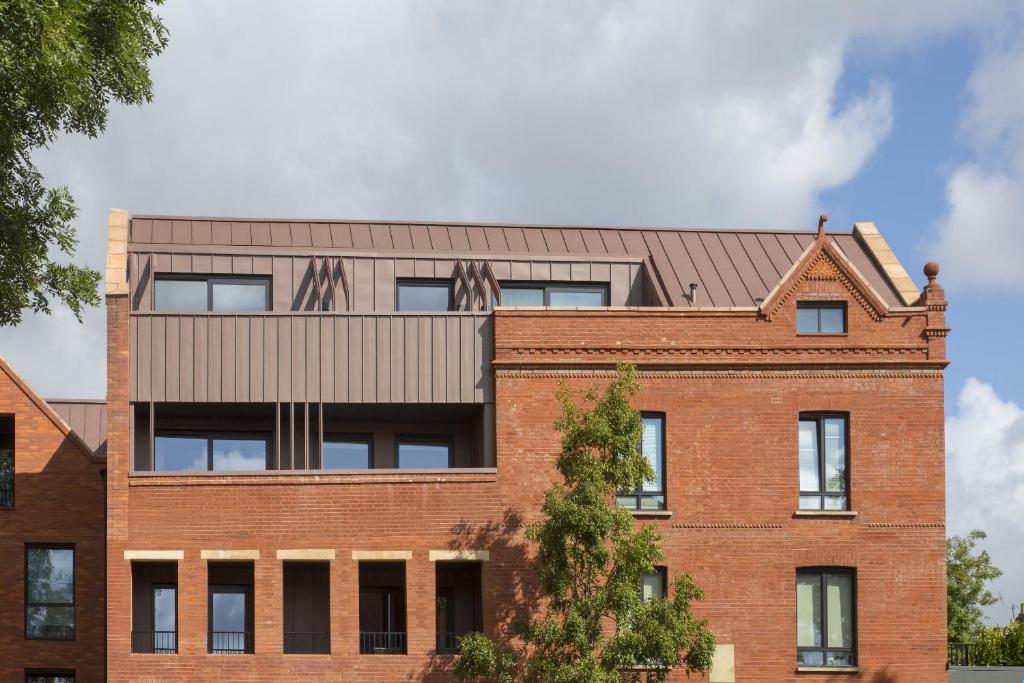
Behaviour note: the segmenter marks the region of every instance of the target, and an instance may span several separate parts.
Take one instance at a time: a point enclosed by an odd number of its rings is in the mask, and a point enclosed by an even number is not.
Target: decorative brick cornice
[[[941,529],[945,527],[944,523],[936,522],[875,522],[864,525],[870,528],[916,528]]]
[[[637,370],[636,375],[641,378],[675,378],[679,377],[744,379],[763,378],[803,378],[822,379],[845,378],[943,378],[943,371],[925,368],[919,369],[861,369],[857,368],[843,369],[763,369],[738,369],[726,367],[695,370],[689,369]],[[532,368],[496,369],[496,378],[568,378],[601,379],[610,378],[616,375],[614,368]]]
[[[778,356],[799,356],[890,355],[901,356],[918,355],[926,358],[928,350],[924,344],[898,346],[793,346],[789,347],[765,346],[732,347],[716,346],[701,347],[655,346],[645,345],[589,347],[555,345],[506,347],[499,346],[495,349],[499,355],[567,357],[603,355],[682,358],[687,357]],[[495,363],[512,362],[499,357]]]
[[[672,528],[689,529],[699,529],[706,530],[729,529],[783,529],[784,525],[780,523],[758,522],[692,522],[672,524]]]

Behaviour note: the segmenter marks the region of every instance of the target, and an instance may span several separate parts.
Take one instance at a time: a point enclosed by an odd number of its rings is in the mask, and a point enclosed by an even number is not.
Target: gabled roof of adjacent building
[[[226,247],[342,251],[352,253],[458,255],[474,258],[513,259],[517,256],[553,258],[644,258],[671,306],[688,306],[690,283],[698,284],[698,305],[717,307],[754,306],[768,296],[816,238],[814,231],[644,228],[626,227],[330,220],[297,220],[132,216],[127,242],[132,250],[151,248]],[[857,223],[850,232],[828,232],[828,238],[889,306],[913,305],[921,294],[873,223]]]

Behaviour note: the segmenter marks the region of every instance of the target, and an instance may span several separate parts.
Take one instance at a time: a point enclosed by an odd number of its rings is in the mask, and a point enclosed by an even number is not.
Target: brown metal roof
[[[47,399],[47,403],[68,425],[97,456],[105,457],[106,453],[107,423],[107,407],[105,401],[99,400],[75,399]]]
[[[814,239],[814,232],[778,230],[671,229],[666,228],[363,221],[291,220],[133,216],[128,242],[136,249],[143,245],[340,249],[353,252],[470,253],[497,258],[520,256],[567,257],[647,257],[673,306],[686,306],[690,282],[699,284],[698,305],[719,307],[756,305],[756,300],[765,297]],[[903,305],[896,290],[869,248],[851,232],[828,233],[834,242],[889,305]]]

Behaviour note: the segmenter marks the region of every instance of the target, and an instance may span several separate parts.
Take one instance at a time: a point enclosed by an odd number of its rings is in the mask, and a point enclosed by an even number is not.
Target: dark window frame
[[[207,612],[208,654],[254,655],[254,584],[236,584],[210,583],[208,578],[208,599]],[[215,631],[213,629],[214,610],[213,605],[213,597],[215,593],[230,594],[243,594],[245,607],[243,639],[243,645],[242,652],[221,648],[215,651],[213,645]],[[232,633],[219,631],[215,633]]]
[[[819,583],[819,602],[822,643],[821,647],[797,646],[798,666],[820,666],[826,668],[844,668],[857,665],[858,658],[857,653],[857,573],[855,568],[818,566],[811,567],[798,567],[794,579],[794,589],[795,591],[801,574],[818,577]],[[826,596],[826,579],[827,575],[841,575],[850,577],[851,629],[851,644],[849,648],[827,646],[828,628],[828,608]],[[817,652],[822,654],[822,665],[808,665],[800,664],[799,656],[800,652]],[[847,664],[829,665],[826,660],[829,652],[850,654],[851,662]],[[794,605],[797,610],[794,623],[798,625],[799,615],[798,597],[794,596]]]
[[[616,505],[634,511],[659,511],[668,509],[667,482],[667,453],[668,449],[667,438],[667,424],[666,413],[655,411],[641,411],[641,419],[661,419],[661,451],[660,455],[662,478],[661,491],[644,491],[642,481],[635,491],[616,492]],[[642,499],[647,498],[655,498],[662,497],[662,505],[657,508],[642,508]],[[634,497],[636,501],[635,505],[624,505],[618,502],[618,498]]]
[[[600,307],[609,307],[610,296],[609,285],[605,283],[574,283],[539,281],[511,281],[498,283],[502,291],[520,289],[541,289],[543,296],[543,307],[551,306],[551,292],[582,293],[592,293],[598,290],[602,296],[602,303]]]
[[[799,329],[799,322],[797,322],[797,335],[824,336],[829,336],[844,335],[848,334],[848,307],[846,301],[830,300],[805,300],[797,302],[797,321],[799,320],[799,309],[807,310],[812,309],[816,311],[817,315],[817,321],[816,330],[812,331],[808,331]],[[842,330],[838,332],[832,331],[822,331],[821,312],[822,309],[841,309],[843,314]]]
[[[15,509],[16,501],[15,495],[16,491],[16,417],[12,414],[0,414],[0,420],[9,420],[11,424],[10,439],[10,456],[0,455],[0,477],[4,477],[0,481],[0,509]],[[0,436],[7,437],[6,432]],[[6,476],[9,471],[9,480]],[[3,461],[7,461],[5,467]]]
[[[396,312],[405,312],[415,314],[423,314],[447,312],[451,312],[455,311],[454,287],[454,280],[449,278],[396,278],[394,308]],[[444,311],[403,311],[400,306],[400,291],[402,287],[430,287],[435,288],[441,286],[446,287],[448,292],[447,303],[447,309]]]
[[[445,434],[435,435],[415,434],[396,434],[394,440],[394,459],[395,469],[401,469],[400,452],[400,446],[404,443],[416,445],[445,445],[448,450],[448,463],[446,468],[421,468],[424,469],[452,469],[455,455],[454,450],[454,436]],[[422,469],[420,468],[409,468],[412,469]]]
[[[804,491],[798,480],[798,502],[797,509],[804,511],[824,511],[847,512],[852,510],[852,499],[851,484],[850,413],[841,411],[808,411],[799,413],[798,424],[798,440],[799,438],[799,423],[813,421],[816,425],[816,444],[818,456],[818,471],[819,491]],[[825,419],[842,419],[844,423],[844,492],[826,491],[825,462],[825,436],[824,423]],[[805,496],[817,496],[820,501],[820,508],[803,508],[800,504],[800,498]],[[825,499],[830,498],[841,498],[846,497],[846,506],[842,508],[825,508]],[[797,450],[799,477],[799,442]]]
[[[367,456],[368,460],[367,469],[375,469],[374,456],[374,433],[358,433],[332,432],[323,434],[320,457],[320,469],[331,471],[341,470],[345,468],[326,468],[324,465],[324,452],[323,448],[329,443],[355,443],[366,444],[368,448]]]
[[[153,435],[153,451],[151,455],[152,471],[186,473],[196,471],[219,472],[245,472],[241,470],[213,470],[213,463],[214,454],[213,447],[213,440],[227,440],[231,439],[256,441],[261,440],[266,443],[266,464],[264,470],[244,470],[248,471],[273,471],[274,453],[273,434],[265,432],[233,431],[172,430],[156,430]],[[156,438],[174,438],[176,437],[183,438],[205,438],[207,442],[207,470],[156,470]]]
[[[24,671],[24,679],[26,682],[35,677],[47,677],[54,678],[61,677],[66,678],[70,677],[72,681],[76,679],[76,669],[43,669],[31,668]]]
[[[24,564],[23,584],[24,590],[23,631],[25,640],[54,641],[61,641],[65,642],[77,640],[77,599],[78,557],[75,543],[24,543]],[[72,603],[38,603],[29,601],[29,549],[60,550],[70,549],[72,553]],[[70,637],[62,638],[30,635],[28,627],[28,610],[32,607],[72,607],[72,624]]]
[[[153,279],[154,283],[153,288],[152,310],[158,312],[188,312],[176,309],[161,309],[157,307],[156,288],[157,281],[189,281],[206,283],[206,312],[232,313],[228,310],[213,310],[213,285],[218,284],[263,284],[266,293],[264,311],[272,311],[273,297],[272,276],[266,275],[209,275],[187,274],[156,274]]]
[[[177,654],[178,650],[179,624],[179,591],[177,583],[150,583],[150,594],[153,625],[154,641],[153,654]],[[158,589],[174,589],[174,645],[173,652],[168,652],[156,647],[156,635],[157,631],[156,626],[156,593]]]

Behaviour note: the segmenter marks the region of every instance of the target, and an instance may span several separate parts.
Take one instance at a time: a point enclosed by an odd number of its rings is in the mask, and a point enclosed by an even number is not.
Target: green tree
[[[983,607],[995,604],[998,600],[987,587],[988,582],[1000,576],[1002,572],[993,564],[987,551],[976,552],[977,542],[986,538],[985,531],[973,530],[963,537],[957,535],[947,539],[946,548],[948,638],[950,642],[971,642],[977,633],[983,629]]]
[[[1024,621],[1018,620],[1012,620],[1007,626],[982,626],[973,633],[969,656],[969,664],[977,666],[1024,666]]]
[[[32,152],[50,144],[61,131],[95,137],[104,130],[110,101],[133,105],[150,101],[153,93],[147,62],[167,45],[167,30],[152,10],[163,0],[0,0],[0,325],[18,324],[25,309],[50,313],[52,300],[65,303],[80,321],[83,307],[97,305],[100,274],[92,269],[51,259],[51,249],[72,258],[79,241],[72,223],[78,212],[67,188],[47,188],[32,161]]]
[[[483,678],[502,683],[518,680],[549,683],[604,683],[664,679],[668,668],[680,668],[688,672],[709,670],[714,649],[714,637],[704,621],[693,616],[690,603],[703,597],[700,589],[687,574],[675,575],[671,597],[644,601],[640,581],[663,558],[659,535],[651,524],[637,528],[630,512],[613,504],[616,490],[634,490],[655,473],[640,452],[642,419],[629,400],[639,389],[632,366],[623,365],[601,395],[595,387],[583,393],[583,407],[564,384],[558,395],[563,411],[555,426],[561,432],[562,448],[556,465],[564,480],[546,490],[541,520],[527,527],[527,537],[538,544],[538,553],[532,565],[545,601],[543,608],[513,628],[514,642],[495,642],[478,633],[462,638],[455,674],[462,680]]]

